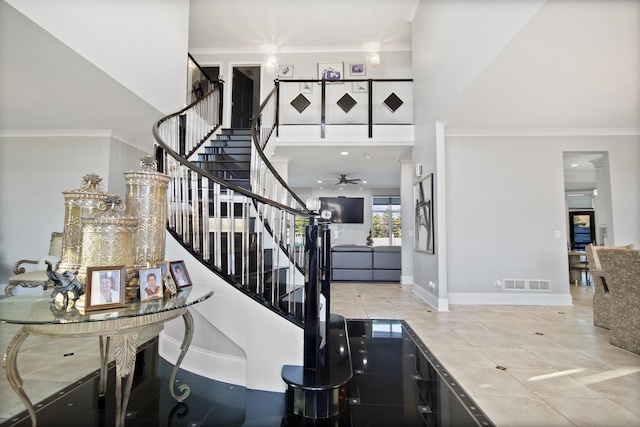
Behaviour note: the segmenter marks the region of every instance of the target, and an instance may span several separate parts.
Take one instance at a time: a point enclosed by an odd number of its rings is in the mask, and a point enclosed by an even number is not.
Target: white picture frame
[[[287,65],[279,65],[278,68],[278,78],[282,79],[286,79],[293,78],[294,70],[294,69],[293,65],[285,64]]]
[[[328,81],[339,81],[344,79],[344,62],[324,62],[322,63],[318,63],[318,79]]]
[[[365,76],[366,74],[366,64],[362,62],[358,62],[354,63],[350,63],[350,75],[353,76]]]

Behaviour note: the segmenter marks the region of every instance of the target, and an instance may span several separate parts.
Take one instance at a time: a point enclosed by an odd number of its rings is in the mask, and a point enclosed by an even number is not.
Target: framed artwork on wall
[[[368,82],[367,82],[356,81],[352,82],[352,93],[367,93],[368,91]]]
[[[300,93],[305,94],[309,94],[313,93],[313,86],[311,82],[307,81],[305,82],[301,82],[300,85],[299,89]]]
[[[287,78],[293,78],[293,65],[280,65],[278,68],[278,77],[282,79]]]
[[[423,252],[431,254],[435,254],[434,239],[433,200],[433,174],[429,174],[414,185],[414,197],[415,205],[414,209],[415,215],[415,219],[414,242],[416,251]]]
[[[358,63],[350,63],[350,75],[353,76],[362,76],[366,75],[366,67],[364,63],[360,62]]]
[[[318,79],[322,80],[331,81],[336,81],[344,79],[343,62],[327,62],[325,63],[318,63]]]

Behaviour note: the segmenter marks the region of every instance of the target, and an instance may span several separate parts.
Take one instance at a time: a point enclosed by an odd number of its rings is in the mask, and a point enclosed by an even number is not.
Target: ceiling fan
[[[338,177],[338,182],[334,185],[354,184],[354,185],[359,183],[362,180],[357,178],[352,179],[348,179],[346,178],[346,174],[341,174],[339,178]]]

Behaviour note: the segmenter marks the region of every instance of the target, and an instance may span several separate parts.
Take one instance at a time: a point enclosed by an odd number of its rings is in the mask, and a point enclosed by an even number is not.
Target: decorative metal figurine
[[[69,301],[68,292],[72,292],[73,296],[72,307],[75,303],[84,292],[83,288],[80,282],[77,280],[76,275],[68,271],[61,273],[53,271],[52,263],[45,261],[47,265],[46,273],[49,278],[53,282],[55,287],[51,295],[51,301],[53,304],[58,293],[63,295],[62,309],[66,311]]]

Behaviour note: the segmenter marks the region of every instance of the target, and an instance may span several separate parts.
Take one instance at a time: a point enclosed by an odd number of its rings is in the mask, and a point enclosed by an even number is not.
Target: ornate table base
[[[101,361],[100,372],[99,395],[104,397],[106,386],[106,377],[108,361],[108,353],[110,341],[114,343],[116,369],[116,427],[124,426],[126,410],[130,395],[133,381],[133,374],[137,352],[138,332],[149,327],[159,325],[182,315],[185,325],[185,334],[181,348],[181,353],[173,369],[169,386],[171,394],[178,402],[182,402],[189,395],[190,389],[185,383],[179,386],[181,394],[177,395],[174,390],[175,378],[180,365],[190,345],[193,334],[193,319],[186,307],[179,309],[147,314],[142,316],[119,318],[108,320],[91,322],[60,324],[25,324],[21,330],[16,334],[8,346],[4,358],[4,365],[8,382],[26,407],[32,421],[32,426],[36,426],[36,415],[34,407],[23,388],[23,382],[17,370],[17,357],[21,345],[30,334],[39,336],[56,338],[94,336],[98,336],[100,340],[100,353]],[[122,391],[122,381],[127,381]]]

